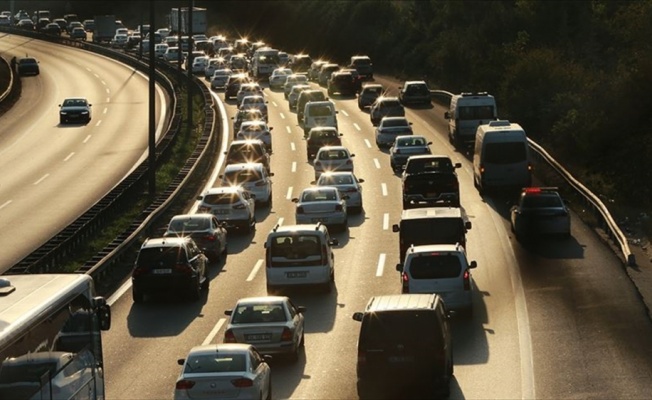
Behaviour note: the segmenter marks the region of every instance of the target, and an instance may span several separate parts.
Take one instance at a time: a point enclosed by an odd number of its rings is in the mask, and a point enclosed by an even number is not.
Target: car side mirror
[[[394,224],[392,227],[392,231],[395,232],[399,232],[400,230],[400,228],[398,224]]]
[[[274,174],[275,173],[271,172],[269,174],[270,177],[274,176]]]
[[[454,166],[454,168],[461,168],[462,164],[461,166],[461,163],[455,163]]]
[[[298,203],[299,201],[299,199],[297,198],[293,198],[291,201],[295,203]]]
[[[197,196],[196,199],[197,200],[201,201],[203,198],[203,196]]]
[[[363,313],[361,312],[355,312],[352,316],[353,320],[361,322],[363,318]]]
[[[364,179],[360,178],[358,180],[359,183],[363,183],[366,181]]]
[[[472,227],[472,223],[470,221],[466,221],[468,222],[465,222],[465,229],[470,230]]]
[[[229,310],[225,310],[224,313],[225,315],[230,316],[232,315],[233,311],[233,309],[227,309]]]
[[[397,263],[396,266],[396,271],[401,272],[403,269],[403,264],[399,263]]]
[[[470,265],[469,263],[469,268],[471,269],[475,269],[477,267],[477,263],[474,259],[474,261],[471,261]]]
[[[338,246],[339,244],[339,240],[335,238],[334,238],[329,241],[329,245],[334,246]]]
[[[450,115],[449,111],[446,111],[444,114],[444,118],[446,119],[450,119]]]
[[[183,366],[185,362],[185,359],[181,358],[183,359],[178,359],[177,362],[177,364]]]
[[[350,157],[355,157],[355,154],[351,154]]]
[[[297,306],[297,311],[302,314],[306,312],[307,310],[308,309],[304,306]]]

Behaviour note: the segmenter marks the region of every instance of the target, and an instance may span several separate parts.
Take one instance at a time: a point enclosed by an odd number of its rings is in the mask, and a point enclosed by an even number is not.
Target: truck
[[[262,47],[255,51],[252,58],[252,67],[254,80],[267,80],[274,69],[278,67],[279,63],[279,50],[268,47]]]
[[[172,8],[169,17],[169,25],[171,32],[178,34],[191,35],[196,34],[205,33],[207,29],[207,23],[206,8],[192,7],[192,24],[190,24],[189,14],[189,10],[186,6],[181,8]],[[179,12],[181,14],[181,18],[179,21]]]
[[[116,30],[116,19],[115,15],[99,15],[95,16],[94,15],[93,42],[94,43],[110,42],[113,38],[115,34]]]

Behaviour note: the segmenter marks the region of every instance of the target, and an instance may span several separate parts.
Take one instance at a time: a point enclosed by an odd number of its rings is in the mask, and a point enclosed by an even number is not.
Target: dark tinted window
[[[182,219],[176,219],[172,220],[169,226],[169,230],[177,232],[197,231],[201,231],[209,229],[210,225],[210,220],[207,218],[186,218]]]
[[[293,259],[298,259],[321,255],[320,242],[319,236],[315,235],[293,235],[289,234],[287,235],[274,237],[271,241],[271,249],[272,257],[283,257]]]
[[[458,118],[461,120],[477,120],[479,119],[490,120],[494,119],[494,113],[495,115],[494,107],[490,105],[484,105],[482,106],[468,106],[458,107]]]
[[[176,246],[172,247],[166,246],[168,247],[154,247],[141,249],[138,255],[137,265],[145,267],[163,265],[168,267],[180,263],[185,263],[187,260],[185,250],[181,247]]]
[[[449,243],[456,243],[465,233],[461,218],[424,218],[418,219],[401,221],[400,232],[401,239],[404,245],[408,246],[411,244],[417,245],[426,244]]]
[[[245,354],[231,354],[217,353],[216,354],[192,356],[187,362],[183,373],[204,373],[227,372],[231,372],[246,371],[246,358]]]
[[[411,258],[409,265],[409,272],[413,279],[436,279],[455,278],[460,276],[462,267],[458,255],[454,254],[434,254],[430,255],[424,255]]]
[[[561,199],[555,194],[542,194],[540,195],[530,195],[523,198],[522,205],[523,208],[559,208],[563,206]]]
[[[231,322],[235,324],[260,323],[283,322],[288,321],[284,309],[283,304],[279,303],[267,303],[265,304],[254,304],[256,305],[248,304],[239,306],[234,310]]]
[[[407,345],[410,343],[420,347],[426,347],[435,345],[441,342],[441,332],[436,315],[434,310],[407,310],[405,311],[386,311],[366,314],[363,320],[360,337],[360,347],[367,349],[381,349],[390,347],[399,341]]]
[[[234,193],[218,193],[216,194],[209,194],[204,197],[203,202],[210,205],[226,205],[235,203],[239,202],[239,198],[238,194]]]
[[[484,162],[490,164],[510,164],[527,161],[526,144],[525,142],[500,142],[496,143],[490,143],[486,144],[484,152]]]

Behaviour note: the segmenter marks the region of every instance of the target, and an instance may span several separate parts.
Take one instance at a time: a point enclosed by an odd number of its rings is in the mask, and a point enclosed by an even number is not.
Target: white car
[[[346,196],[345,200],[347,205],[348,212],[361,212],[363,207],[362,194],[362,187],[360,184],[364,182],[364,179],[358,179],[353,172],[339,171],[331,172],[323,173],[316,182],[317,186],[331,186],[337,188],[342,196]]]
[[[298,98],[301,92],[305,90],[310,90],[311,86],[307,84],[296,84],[298,85],[294,85],[288,96],[288,103],[290,110],[292,110],[296,111],[297,108]]]
[[[271,206],[272,202],[272,182],[271,177],[275,174],[269,173],[262,163],[238,163],[236,164],[230,164],[226,165],[224,172],[220,177],[222,180],[221,186],[241,186],[246,190],[253,194],[257,203],[267,206]]]
[[[258,139],[264,143],[266,148],[267,148],[268,152],[272,152],[272,137],[271,132],[273,129],[273,127],[269,127],[265,121],[245,121],[240,124],[240,129],[236,135],[236,140]]]
[[[239,109],[259,109],[263,115],[266,121],[268,117],[267,100],[261,95],[245,95],[239,103]],[[248,85],[249,84],[244,84],[240,87]]]
[[[201,56],[193,58],[192,68],[192,72],[193,74],[197,74],[204,73],[206,67],[208,63],[209,57],[205,56]]]
[[[284,93],[285,99],[288,99],[289,94],[292,89],[293,86],[299,84],[307,84],[309,83],[306,75],[302,74],[293,74],[288,76],[285,83],[283,87],[284,89]]]
[[[226,68],[226,61],[222,58],[217,58],[209,58],[204,71],[204,75],[206,80],[210,81],[216,70]]]
[[[287,355],[296,361],[299,353],[304,344],[304,316],[305,308],[295,306],[287,296],[266,296],[245,298],[238,300],[234,308],[225,311],[225,315],[230,316],[224,335],[224,343],[247,343],[253,345],[261,354],[277,355]]]
[[[243,230],[248,233],[253,232],[256,226],[255,211],[255,199],[250,193],[240,186],[228,186],[226,187],[214,187],[209,189],[197,198],[199,202],[198,209],[198,213],[210,213],[216,216],[218,220],[226,224],[227,229],[236,229]]]
[[[288,76],[292,74],[292,70],[289,68],[278,68],[273,70],[269,78],[269,85],[271,89],[282,89],[286,81]]]
[[[312,224],[320,222],[329,227],[337,227],[344,231],[348,227],[346,202],[336,187],[328,186],[321,186],[304,189],[300,196],[291,200],[296,203],[295,217],[296,219],[296,224]]]
[[[126,46],[128,39],[128,35],[125,33],[120,34],[116,33],[110,43],[111,46],[114,47],[121,48]]]
[[[164,60],[170,63],[177,63],[179,59],[179,54],[180,50],[179,47],[173,46],[172,47],[168,47],[163,57]],[[183,63],[184,61],[184,57],[182,53],[181,58],[181,62]]]
[[[263,96],[263,89],[258,83],[252,82],[250,83],[245,83],[241,84],[236,96],[236,101],[239,106],[242,102],[245,96]],[[264,97],[262,101],[263,105],[265,102]]]
[[[213,74],[210,81],[212,90],[224,89],[229,78],[233,73],[231,69],[217,69]]]
[[[413,132],[412,127],[412,123],[410,122],[404,117],[385,117],[381,119],[375,131],[375,137],[376,145],[380,148],[384,147],[387,148],[394,144],[396,137],[402,135],[411,135]]]
[[[313,167],[314,165],[315,180],[319,179],[321,174],[328,171],[355,171],[352,158],[356,155],[351,153],[345,146],[324,146],[319,149],[315,157]]]
[[[184,400],[200,398],[223,399],[272,399],[272,392],[271,373],[268,362],[271,357],[261,355],[252,345],[244,344],[210,344],[193,347],[185,359],[178,359],[178,364],[183,366],[175,384],[174,400]]]
[[[169,47],[169,45],[165,43],[157,43],[159,44],[155,44],[155,50],[154,48],[156,58],[163,58],[166,52]]]

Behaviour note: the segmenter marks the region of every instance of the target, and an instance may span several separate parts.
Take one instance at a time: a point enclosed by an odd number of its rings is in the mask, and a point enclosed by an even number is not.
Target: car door
[[[260,393],[262,393],[262,398],[265,399],[269,398],[269,391],[271,390],[270,369],[268,364],[264,360],[262,356],[253,348],[250,354],[251,371],[254,375],[254,386],[258,388]]]
[[[253,218],[255,214],[255,199],[249,192],[243,191],[242,194],[242,199],[247,209],[250,218]]]
[[[297,307],[293,304],[291,300],[288,300],[288,302],[286,305],[294,326],[295,340],[296,343],[300,343],[304,330],[304,319],[303,314],[299,313]]]
[[[223,226],[217,219],[214,215],[211,219],[211,228],[217,237],[220,244],[219,249],[220,252],[223,252],[226,247],[226,230]]]

